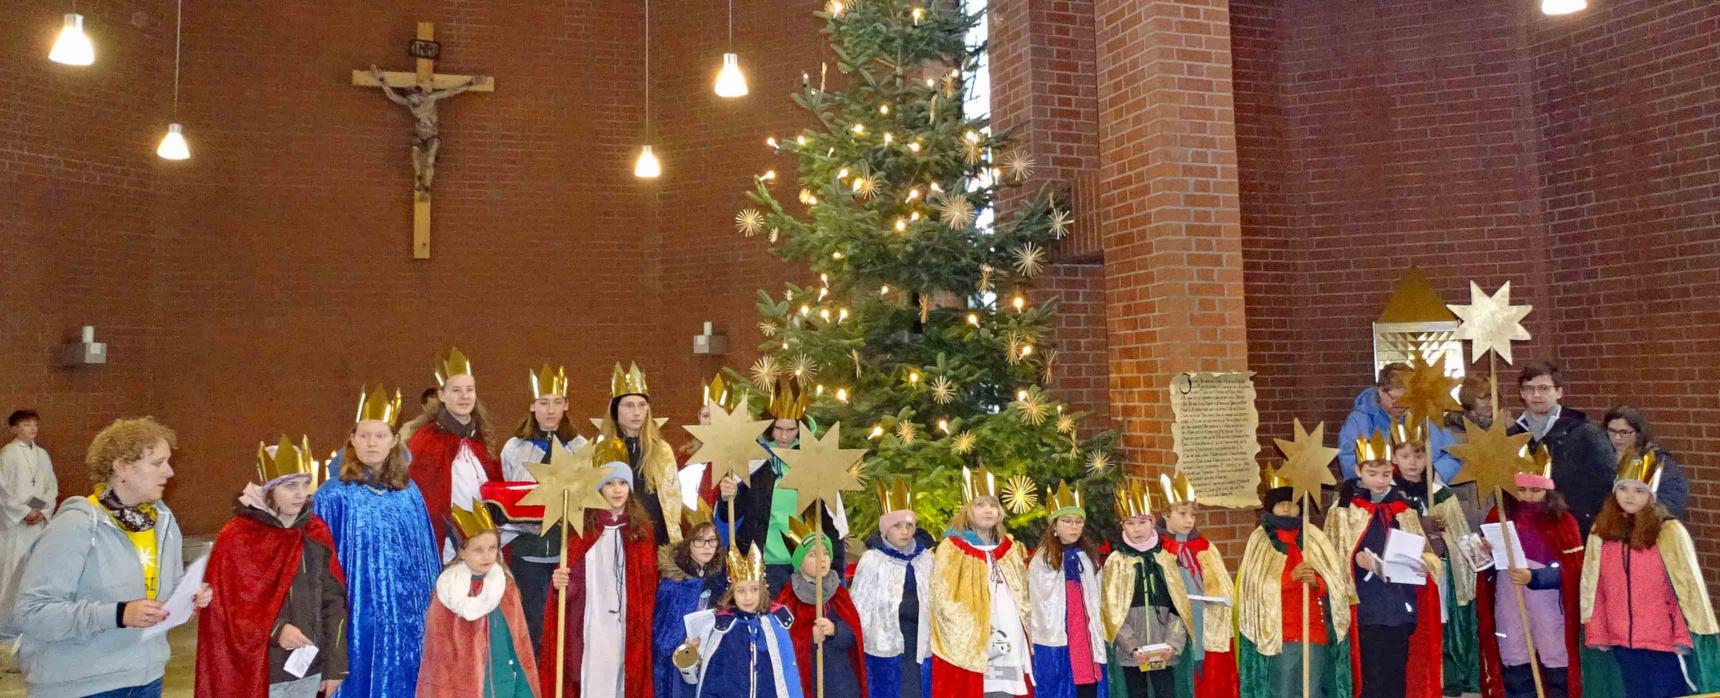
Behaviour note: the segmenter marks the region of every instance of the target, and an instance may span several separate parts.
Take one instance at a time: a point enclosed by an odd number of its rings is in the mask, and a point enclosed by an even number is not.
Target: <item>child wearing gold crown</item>
[[[534,397],[525,416],[499,454],[503,476],[510,482],[536,482],[526,464],[546,464],[551,462],[552,448],[559,448],[572,455],[586,444],[586,439],[576,434],[568,414],[566,393],[568,384],[564,369],[558,366],[553,372],[547,364],[530,375],[531,393]],[[544,531],[537,523],[511,521],[503,523],[504,545],[508,550],[508,566],[521,597],[521,602],[534,648],[541,648],[543,621],[550,576],[559,563],[559,528]]]
[[[1444,573],[1432,579],[1440,595],[1439,615],[1430,613],[1418,618],[1418,626],[1437,624],[1443,619],[1443,691],[1446,696],[1479,691],[1479,681],[1475,611],[1474,569],[1469,560],[1459,549],[1457,542],[1471,535],[1468,521],[1455,493],[1440,482],[1438,472],[1431,466],[1428,434],[1421,420],[1407,418],[1393,424],[1391,431],[1391,461],[1395,472],[1394,483],[1416,512],[1431,548],[1440,559]]]
[[[1611,497],[1604,502],[1587,541],[1581,579],[1581,612],[1587,646],[1610,651],[1618,665],[1627,697],[1660,698],[1720,690],[1720,632],[1688,531],[1655,500],[1662,467],[1653,451],[1641,455],[1630,454],[1621,462]]]
[[[611,380],[611,397],[605,416],[598,422],[599,462],[619,461],[627,465],[634,475],[634,495],[650,520],[655,544],[661,546],[680,542],[681,532],[679,518],[684,505],[674,450],[663,437],[654,416],[646,375],[635,362],[625,372],[618,362],[614,367]]]
[[[932,694],[939,697],[976,698],[986,694],[1031,695],[1031,666],[1025,620],[1030,609],[1025,578],[1025,550],[1003,527],[1004,512],[995,475],[983,467],[974,472],[964,468],[963,505],[951,519],[946,536],[934,552],[931,596]]]
[[[1487,698],[1531,698],[1537,696],[1529,657],[1524,619],[1533,633],[1544,698],[1583,696],[1578,617],[1580,575],[1584,565],[1582,541],[1576,519],[1570,514],[1562,495],[1556,490],[1546,449],[1536,449],[1531,456],[1537,465],[1533,472],[1518,472],[1514,478],[1515,491],[1506,497],[1502,517],[1514,527],[1521,551],[1517,569],[1509,569],[1507,560],[1491,559],[1491,565],[1476,574],[1476,612],[1481,663],[1481,693]],[[1502,510],[1496,506],[1485,515],[1485,523],[1499,523]],[[1514,587],[1520,588],[1524,600],[1523,613],[1517,610]],[[1486,545],[1473,538],[1474,545]]]
[[[1026,568],[1031,605],[1028,630],[1033,644],[1034,693],[1041,698],[1097,698],[1108,657],[1100,615],[1100,590],[1098,574],[1098,547],[1085,529],[1086,517],[1081,494],[1064,482],[1046,500],[1047,519],[1050,523],[1042,535],[1038,547]]]
[[[727,554],[728,589],[715,608],[689,614],[684,621],[686,641],[674,653],[673,662],[685,683],[693,685],[695,698],[753,698],[770,695],[780,698],[803,698],[802,683],[790,631],[795,619],[787,609],[769,604],[765,591],[763,558],[758,548],[751,548],[745,556],[732,547]]]
[[[929,609],[932,572],[931,537],[918,527],[907,479],[898,479],[891,488],[879,487],[880,512],[878,533],[867,540],[868,549],[857,563],[850,590],[864,629],[866,672],[869,698],[930,698],[931,681]]]
[[[1176,695],[1175,673],[1182,660],[1192,627],[1188,593],[1173,556],[1165,550],[1158,532],[1150,488],[1140,479],[1126,479],[1118,488],[1115,496],[1121,539],[1103,568],[1102,614],[1106,637],[1113,659],[1109,680],[1130,698],[1153,698]]]
[[[459,536],[458,557],[438,577],[426,617],[424,658],[415,695],[421,698],[536,698],[542,695],[518,590],[500,558],[500,532],[487,509],[480,504],[474,511],[455,507],[452,530]]]
[[[236,515],[218,534],[205,574],[214,594],[212,603],[203,612],[198,627],[196,693],[200,696],[274,696],[280,698],[314,698],[320,691],[332,694],[346,675],[346,582],[336,557],[334,540],[325,522],[311,511],[308,500],[315,489],[318,465],[311,457],[308,443],[292,444],[283,437],[272,450],[259,443],[257,458],[260,484],[248,483],[232,505]],[[317,648],[313,660],[301,671],[287,671],[288,656],[307,645]]]
[[[659,548],[658,561],[660,580],[655,600],[653,635],[654,649],[654,698],[674,698],[693,695],[693,688],[685,684],[671,660],[673,654],[686,638],[683,619],[690,614],[713,608],[726,592],[729,584],[724,568],[724,555],[709,505],[701,501],[699,509],[685,509],[681,516],[682,535],[680,543]]]
[[[1428,613],[1436,621],[1440,612],[1438,586],[1426,582],[1444,573],[1438,557],[1424,542],[1419,559],[1398,562],[1420,572],[1420,582],[1394,581],[1387,577],[1386,550],[1395,530],[1421,536],[1420,515],[1394,484],[1391,457],[1385,434],[1376,431],[1356,441],[1356,477],[1343,482],[1325,525],[1327,535],[1342,554],[1354,609],[1352,659],[1359,698],[1439,698],[1443,691],[1441,626],[1438,622],[1420,622]]]
[[[1184,662],[1179,663],[1177,695],[1183,698],[1235,698],[1238,680],[1232,639],[1233,631],[1231,605],[1234,594],[1232,580],[1218,549],[1197,531],[1198,501],[1195,490],[1185,474],[1178,472],[1176,476],[1160,474],[1160,484],[1166,497],[1163,544],[1165,551],[1174,557],[1189,599],[1189,627],[1192,633]]]
[[[1278,698],[1302,695],[1303,653],[1308,653],[1310,698],[1350,698],[1352,685],[1349,634],[1351,622],[1348,580],[1339,554],[1319,527],[1305,526],[1301,503],[1295,499],[1293,487],[1270,468],[1264,476],[1266,488],[1259,526],[1250,534],[1239,568],[1236,589],[1237,660],[1241,698]],[[1307,629],[1304,635],[1302,587],[1308,587]]]
[[[496,435],[492,432],[487,412],[479,401],[471,362],[459,349],[453,348],[448,355],[435,360],[433,375],[437,383],[437,399],[429,404],[424,413],[406,426],[402,436],[411,455],[411,477],[421,491],[431,515],[431,522],[444,562],[452,560],[456,550],[446,528],[453,507],[472,508],[479,499],[482,483],[504,479],[500,463],[492,453]]]
[[[792,614],[794,621],[790,630],[801,675],[803,693],[816,695],[816,646],[822,646],[823,676],[823,695],[827,698],[864,698],[867,694],[867,678],[862,649],[864,642],[860,616],[847,589],[841,585],[841,576],[832,566],[834,540],[828,535],[814,530],[798,518],[792,518],[789,535],[793,544],[795,572],[775,601]],[[823,594],[823,615],[818,614],[819,591]]]

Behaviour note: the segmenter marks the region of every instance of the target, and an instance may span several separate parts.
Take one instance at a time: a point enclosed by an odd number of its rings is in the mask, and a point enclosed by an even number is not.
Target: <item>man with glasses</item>
[[[1564,392],[1564,382],[1558,368],[1544,361],[1531,361],[1524,365],[1518,377],[1518,386],[1525,410],[1509,428],[1511,434],[1529,433],[1532,447],[1546,449],[1551,456],[1555,487],[1564,497],[1584,536],[1602,505],[1611,492],[1617,458],[1612,443],[1600,428],[1588,422],[1585,413],[1560,405]]]

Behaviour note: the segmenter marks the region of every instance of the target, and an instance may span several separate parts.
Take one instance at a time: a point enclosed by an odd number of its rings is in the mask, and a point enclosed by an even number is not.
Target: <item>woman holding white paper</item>
[[[167,481],[175,474],[169,460],[176,435],[150,417],[118,419],[95,436],[85,457],[96,490],[87,497],[67,499],[43,533],[22,573],[14,620],[22,635],[20,656],[29,695],[35,698],[97,697],[118,695],[151,698],[161,695],[161,683],[170,650],[165,634],[145,639],[143,630],[170,620],[165,603],[182,581],[181,534],[171,511],[161,500]],[[212,596],[206,584],[193,596],[196,608],[207,606]]]

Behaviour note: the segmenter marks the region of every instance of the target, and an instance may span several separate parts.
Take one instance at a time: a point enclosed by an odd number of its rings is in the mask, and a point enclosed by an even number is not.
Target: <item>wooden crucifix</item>
[[[352,70],[352,85],[380,88],[391,101],[406,108],[414,120],[414,137],[412,147],[412,163],[414,171],[414,227],[413,250],[415,259],[429,259],[431,197],[435,160],[440,146],[437,102],[467,91],[490,92],[494,90],[494,79],[481,75],[461,75],[434,73],[434,61],[439,55],[439,44],[434,41],[433,23],[420,21],[417,25],[416,39],[409,45],[409,54],[417,58],[415,72],[384,71],[373,65],[367,70]]]

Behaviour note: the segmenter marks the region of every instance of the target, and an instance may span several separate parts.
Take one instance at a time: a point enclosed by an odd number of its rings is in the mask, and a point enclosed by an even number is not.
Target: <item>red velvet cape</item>
[[[802,602],[794,592],[792,583],[784,586],[775,601],[793,614],[794,621],[789,630],[795,648],[798,667],[801,676],[804,696],[815,697],[815,653],[811,635],[813,622],[817,619],[816,604]],[[825,604],[826,615],[833,615],[850,628],[856,636],[856,643],[849,653],[849,659],[859,681],[858,695],[868,695],[863,648],[863,631],[858,613],[846,588],[839,587]]]
[[[621,528],[625,558],[626,631],[624,665],[624,698],[651,698],[653,694],[653,624],[656,593],[659,582],[658,554],[652,530],[646,529],[636,539],[630,523]],[[539,666],[542,685],[549,695],[554,696],[557,659],[555,653],[558,634],[566,631],[565,696],[578,696],[585,637],[583,630],[586,593],[584,580],[586,555],[603,533],[603,525],[598,513],[587,511],[586,535],[569,537],[567,554],[563,559],[569,571],[565,627],[557,628],[559,594],[552,586],[548,591]]]
[[[228,522],[218,534],[204,577],[214,595],[211,604],[199,613],[195,695],[208,698],[267,697],[270,674],[267,658],[276,621],[301,564],[306,538],[329,549],[328,568],[340,585],[345,583],[330,530],[322,519],[312,514],[303,526],[291,528],[274,527],[241,515]]]
[[[419,698],[467,698],[484,695],[484,679],[490,660],[490,634],[489,615],[472,622],[463,619],[438,600],[432,599],[427,612],[421,668],[415,695]],[[499,607],[507,622],[514,651],[534,696],[544,697],[517,588],[509,576]]]
[[[1512,518],[1519,526],[1534,525],[1546,539],[1560,567],[1560,588],[1561,604],[1565,617],[1565,645],[1569,662],[1567,669],[1567,695],[1582,696],[1580,663],[1581,645],[1578,639],[1580,629],[1579,600],[1581,573],[1584,564],[1583,541],[1574,517],[1567,513],[1554,525],[1539,517]],[[1476,608],[1482,661],[1481,672],[1482,695],[1486,698],[1503,698],[1502,669],[1496,632],[1494,575],[1489,570],[1477,574]],[[1495,507],[1486,515],[1486,523],[1499,522],[1499,510]],[[1536,636],[1537,647],[1548,640]]]
[[[442,555],[442,542],[447,536],[446,526],[451,513],[451,474],[452,462],[459,452],[460,445],[465,442],[481,464],[487,478],[492,481],[503,480],[500,462],[490,454],[484,442],[476,438],[463,438],[448,432],[433,420],[413,432],[406,445],[411,454],[410,477],[417,484],[429,512],[438,558]]]
[[[1233,634],[1229,651],[1221,652],[1206,651],[1201,666],[1200,673],[1194,676],[1194,687],[1193,698],[1234,698],[1239,693],[1239,678],[1235,654],[1235,642]],[[1176,557],[1180,548],[1186,547],[1192,557],[1197,557],[1213,546],[1204,536],[1196,536],[1185,542],[1175,540],[1174,536],[1160,536],[1165,550]],[[1198,575],[1203,571],[1193,570]]]
[[[1439,587],[1429,578],[1427,583],[1417,588],[1416,601],[1417,624],[1411,635],[1406,666],[1406,698],[1443,698],[1443,625],[1440,619]],[[1352,620],[1349,631],[1354,695],[1360,696],[1362,689],[1362,666],[1364,649],[1359,640],[1359,625]],[[1376,505],[1364,498],[1357,498],[1350,505],[1372,512],[1381,508],[1395,521],[1397,515],[1410,510],[1408,503],[1400,499]],[[1351,566],[1360,544],[1358,539],[1358,548],[1350,550],[1343,560],[1346,566]],[[1352,619],[1357,617],[1357,605],[1352,605]]]

